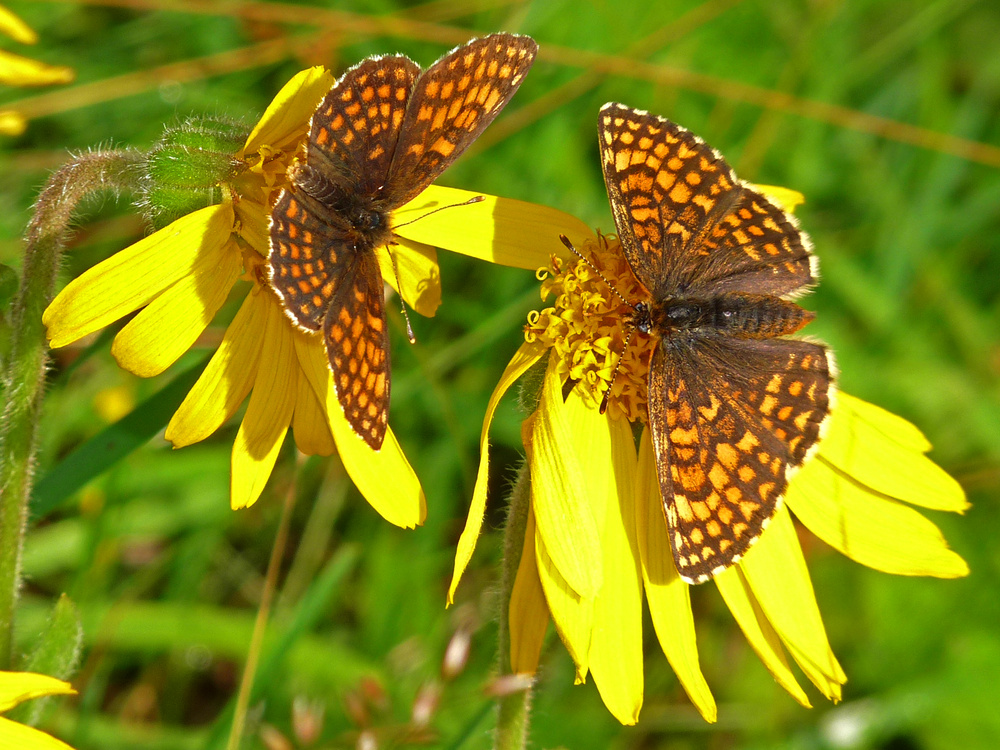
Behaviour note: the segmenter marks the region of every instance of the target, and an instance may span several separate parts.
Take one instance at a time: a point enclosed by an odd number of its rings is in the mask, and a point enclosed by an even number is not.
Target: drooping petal
[[[201,375],[169,422],[164,436],[178,449],[207,438],[234,414],[249,392],[256,378],[262,343],[260,332],[264,330],[270,299],[265,292],[250,293],[226,331],[222,342]]]
[[[0,747],[21,750],[74,750],[71,746],[37,729],[0,717]]]
[[[69,683],[47,675],[30,672],[22,672],[0,671],[0,713],[9,710],[24,701],[40,697],[52,695],[65,695],[73,694],[77,692]]]
[[[798,702],[806,708],[812,707],[807,696],[793,675],[782,647],[780,638],[768,621],[745,578],[739,565],[734,565],[717,575],[713,579],[725,602],[727,607],[733,615],[751,646],[777,682]]]
[[[559,240],[559,234],[565,234],[577,246],[581,246],[584,240],[593,236],[593,231],[582,221],[558,210],[530,203],[488,195],[481,201],[467,205],[458,205],[483,194],[433,185],[393,214],[396,225],[421,217],[418,221],[398,229],[400,236],[499,264],[533,271],[548,264],[552,255],[564,256],[569,253]],[[457,206],[432,214],[428,213],[443,206]]]
[[[536,560],[539,578],[551,616],[562,641],[573,659],[576,669],[575,683],[579,684],[583,683],[589,670],[589,657],[593,624],[593,598],[582,598],[566,581],[548,553],[543,540],[536,527],[535,542]],[[532,497],[532,507],[536,505]]]
[[[592,599],[601,588],[603,573],[594,562],[601,559],[600,538],[596,518],[603,518],[611,467],[610,438],[606,420],[594,408],[589,408],[574,389],[564,403],[554,358],[551,358],[545,375],[530,455],[533,502],[539,535],[545,542],[545,550],[565,582],[583,599]]]
[[[866,566],[892,574],[952,578],[968,575],[969,567],[960,556],[950,549],[939,529],[919,512],[872,490],[835,467],[821,454],[801,469],[788,487],[786,498],[789,507],[799,520],[817,536],[848,557]]]
[[[297,447],[304,454],[311,455],[330,456],[337,450],[327,421],[325,412],[306,377],[299,377],[297,385],[296,402],[292,423],[293,436]]]
[[[512,673],[533,673],[537,671],[545,634],[549,620],[549,611],[539,577],[535,545],[536,529],[533,510],[529,506],[523,548],[511,595],[509,607],[510,661]]]
[[[641,572],[636,534],[635,501],[636,455],[630,423],[623,419],[611,419],[604,415],[610,429],[611,445],[610,456],[613,470],[605,516],[601,525],[604,583],[595,601],[590,656],[590,670],[603,701],[609,710],[622,724],[632,725],[637,722],[643,699],[642,604]]]
[[[836,659],[829,644],[802,551],[788,509],[782,506],[772,520],[766,531],[739,564],[762,610],[795,660],[818,689],[829,699],[837,701],[841,698],[841,686],[846,680],[846,676]]]
[[[321,340],[317,337],[294,331],[295,349],[299,363],[325,412],[338,451],[347,473],[361,493],[377,512],[391,523],[404,528],[412,528],[423,523],[426,516],[426,500],[418,479],[402,451],[391,429],[387,429],[383,445],[379,451],[373,451],[352,429],[345,418],[334,388]]]
[[[228,241],[233,223],[233,212],[230,205],[226,203],[208,207],[187,215],[93,267],[69,283],[47,308],[43,316],[51,346],[57,348],[68,344],[105,326],[123,316],[147,304],[169,287],[191,273],[205,257],[211,256]]]
[[[276,304],[266,306],[265,328],[262,335],[263,341],[256,379],[245,414],[233,445],[231,473],[231,502],[234,509],[247,507],[257,500],[270,475],[291,421],[296,399],[298,374],[290,324]]]
[[[217,248],[205,248],[204,256],[199,258],[189,274],[167,289],[136,315],[116,336],[110,352],[121,367],[141,377],[151,377],[162,373],[190,348],[212,320],[224,302],[242,270],[241,256],[233,241]]]
[[[285,148],[291,143],[301,139],[306,135],[312,115],[324,96],[334,86],[335,78],[322,66],[315,66],[297,74],[279,91],[247,138],[243,153],[252,154],[265,145],[275,148]]]
[[[383,247],[378,248],[376,252],[383,279],[399,293],[407,305],[426,317],[433,317],[441,302],[441,282],[436,249],[431,246],[400,237],[392,250],[392,255]],[[393,268],[392,257],[396,258],[396,269]],[[399,275],[399,284],[396,278],[396,270]],[[397,287],[402,286],[402,291]]]
[[[877,492],[913,504],[932,509],[962,512],[969,507],[964,492],[958,482],[924,455],[931,447],[924,436],[909,422],[878,407],[843,393],[838,393],[836,406],[831,413],[829,429],[820,444],[820,455],[855,480]]]
[[[0,83],[10,86],[44,86],[68,83],[74,80],[75,74],[72,68],[52,65],[11,53],[5,50],[0,50]]]
[[[646,429],[640,441],[636,476],[635,507],[638,546],[646,595],[655,632],[662,649],[685,691],[706,721],[714,723],[717,719],[717,706],[700,666],[693,615],[690,598],[690,586],[680,579],[674,566],[655,466],[651,439]]]
[[[510,386],[538,361],[544,351],[542,347],[524,343],[518,350],[507,366],[489,400],[480,436],[480,459],[474,491],[465,527],[457,544],[452,580],[449,588],[447,601],[449,605],[454,602],[454,595],[462,575],[470,560],[479,536],[486,507],[489,460],[489,430],[499,402]]]

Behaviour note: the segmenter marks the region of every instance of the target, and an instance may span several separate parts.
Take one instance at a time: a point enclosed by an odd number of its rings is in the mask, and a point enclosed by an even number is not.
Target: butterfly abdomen
[[[714,297],[669,299],[653,305],[650,315],[652,330],[664,337],[714,332],[742,338],[759,339],[770,338],[793,333],[813,319],[814,314],[789,301],[770,295],[758,295],[734,293],[726,293]]]

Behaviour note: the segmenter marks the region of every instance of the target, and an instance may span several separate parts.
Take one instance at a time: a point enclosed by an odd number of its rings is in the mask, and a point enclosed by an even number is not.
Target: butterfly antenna
[[[600,414],[606,413],[612,388],[633,334],[637,326],[631,322],[622,348],[622,352],[614,368],[611,379],[602,399],[599,409]],[[590,266],[595,273],[601,278],[612,292],[625,304],[634,307],[633,303],[629,302],[594,264],[591,260],[579,252],[565,235],[560,235],[560,239],[567,248]]]
[[[401,310],[405,320],[408,339],[412,345],[416,342],[415,336],[402,294],[402,287],[399,274],[396,254],[390,250],[387,245],[387,250],[390,256],[396,281],[396,287],[398,291],[401,304]]]
[[[470,205],[481,202],[485,200],[485,196],[479,195],[462,202],[438,207],[416,218],[393,227],[394,230],[414,223],[435,213],[448,209]]]
[[[565,246],[578,257],[590,266],[595,273],[599,276],[617,297],[626,305],[633,306],[615,287],[610,281],[596,266],[592,261],[577,250],[566,235],[560,234],[560,239]]]
[[[600,414],[605,414],[607,410],[610,396],[612,391],[612,387],[625,356],[631,339],[636,327],[633,322],[629,327],[622,349],[621,353],[613,371],[611,379],[601,401],[599,409]]]

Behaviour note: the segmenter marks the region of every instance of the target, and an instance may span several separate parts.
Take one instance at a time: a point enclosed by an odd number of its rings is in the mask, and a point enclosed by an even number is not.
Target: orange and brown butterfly
[[[737,178],[722,156],[689,131],[663,118],[611,102],[599,112],[599,139],[604,177],[623,253],[646,297],[635,303],[626,323],[656,340],[648,371],[648,417],[665,517],[677,572],[689,583],[701,583],[737,562],[762,533],[777,511],[791,474],[817,450],[834,394],[835,365],[829,348],[818,342],[788,338],[815,317],[792,301],[816,283],[818,270],[809,239],[792,217],[752,186]]]
[[[269,268],[270,280],[291,319],[304,330],[321,331],[339,401],[351,428],[376,451],[381,447],[387,427],[390,388],[389,345],[384,303],[384,286],[375,250],[393,243],[392,212],[420,194],[478,137],[514,95],[534,61],[538,46],[530,37],[501,33],[479,38],[453,50],[424,71],[413,61],[402,55],[370,57],[344,73],[317,108],[311,122],[305,159],[289,168],[290,186],[281,192],[271,214]]]

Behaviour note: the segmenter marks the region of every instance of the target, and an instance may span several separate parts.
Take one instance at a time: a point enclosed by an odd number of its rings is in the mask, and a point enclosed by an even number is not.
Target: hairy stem
[[[524,543],[530,500],[530,475],[527,462],[520,469],[510,497],[508,516],[505,528],[501,586],[501,606],[498,637],[498,672],[500,676],[511,674],[510,652],[511,648],[509,622],[511,597]],[[528,734],[530,706],[532,694],[530,688],[502,694],[498,699],[498,712],[494,743],[495,750],[521,750],[526,747]]]
[[[2,365],[3,412],[0,418],[0,669],[9,669],[12,661],[14,611],[20,587],[21,554],[33,473],[37,431],[47,358],[47,350],[41,316],[52,297],[61,252],[65,245],[73,212],[83,198],[108,189],[118,191],[135,187],[138,173],[135,167],[143,157],[137,150],[91,152],[78,156],[54,173],[38,198],[33,217],[27,229],[24,261],[20,286],[11,310],[11,335],[9,357]]]

